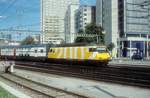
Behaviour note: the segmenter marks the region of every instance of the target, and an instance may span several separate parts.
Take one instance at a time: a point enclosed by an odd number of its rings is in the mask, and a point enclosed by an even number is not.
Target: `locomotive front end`
[[[107,47],[98,47],[97,50],[97,58],[99,61],[108,63],[110,61],[111,57],[107,49],[105,48]]]

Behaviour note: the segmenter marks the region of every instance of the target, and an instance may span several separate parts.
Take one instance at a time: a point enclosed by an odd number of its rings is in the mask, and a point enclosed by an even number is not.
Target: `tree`
[[[85,33],[83,29],[80,29],[78,32],[78,34],[82,34]]]
[[[103,28],[101,26],[97,26],[95,23],[92,23],[88,24],[85,28],[85,30],[81,29],[82,30],[79,30],[78,34],[94,34],[98,36],[92,37],[77,37],[75,41],[76,42],[80,42],[93,43],[97,43],[97,39],[98,40],[98,44],[100,42],[104,44],[104,34],[101,32],[103,32]]]
[[[77,37],[75,40],[76,43],[88,43],[88,39],[84,37]]]
[[[104,34],[102,33],[104,29],[101,26],[97,26],[95,23],[88,24],[87,26],[85,27],[85,32],[86,32],[86,34],[95,34],[99,36],[94,38],[94,40],[96,40],[96,41],[98,40],[99,41],[104,44]],[[98,38],[98,39],[97,38]],[[100,40],[99,40],[100,39]]]
[[[88,24],[85,28],[86,35],[87,34],[96,34],[101,35],[103,31],[103,28],[101,26],[97,26],[95,23],[92,23]]]
[[[112,51],[115,47],[115,44],[111,42],[111,43],[107,45],[108,50]]]
[[[34,38],[33,38],[30,36],[26,37],[21,43],[21,45],[31,45],[35,44]]]

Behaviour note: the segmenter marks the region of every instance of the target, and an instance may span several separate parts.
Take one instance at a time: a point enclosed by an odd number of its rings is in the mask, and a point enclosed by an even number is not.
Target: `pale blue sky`
[[[40,24],[40,0],[0,0],[0,29],[11,28],[20,28],[20,29],[22,28],[35,30],[39,30]],[[85,4],[91,5],[95,5],[95,0],[81,0],[81,4],[87,5]]]

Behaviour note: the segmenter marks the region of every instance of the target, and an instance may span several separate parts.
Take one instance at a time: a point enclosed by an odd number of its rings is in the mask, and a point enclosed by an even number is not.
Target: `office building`
[[[76,32],[79,32],[79,30],[83,29],[81,30],[85,30],[85,28],[87,25],[88,24],[93,23],[91,22],[95,23],[96,21],[96,7],[94,6],[89,6],[83,5],[85,6],[80,6],[80,7],[77,12],[76,15]]]
[[[65,24],[66,22],[65,27],[65,37],[66,43],[73,43],[75,39],[76,33],[77,35],[76,28],[76,14],[79,8],[79,4],[75,5],[72,5],[68,6],[68,9],[66,15],[65,21],[66,20]]]
[[[72,4],[79,4],[79,0],[41,0],[41,30],[42,32],[41,37],[42,43],[49,43],[58,44],[65,40],[65,19],[66,13],[68,9],[68,6]]]
[[[106,44],[108,44],[112,42],[116,45],[115,49],[114,49],[116,56],[131,57],[135,53],[140,53],[140,54],[148,57],[149,55],[149,51],[150,31],[150,1],[148,0],[97,0],[96,7],[97,8],[96,13],[96,20],[97,24],[102,26],[104,29],[106,33],[106,40],[105,38]]]

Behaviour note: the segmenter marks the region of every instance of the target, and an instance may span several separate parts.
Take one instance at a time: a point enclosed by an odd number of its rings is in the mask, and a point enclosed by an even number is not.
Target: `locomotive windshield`
[[[97,48],[97,52],[103,53],[101,52],[107,52],[107,49],[103,47],[99,47],[101,48]]]

